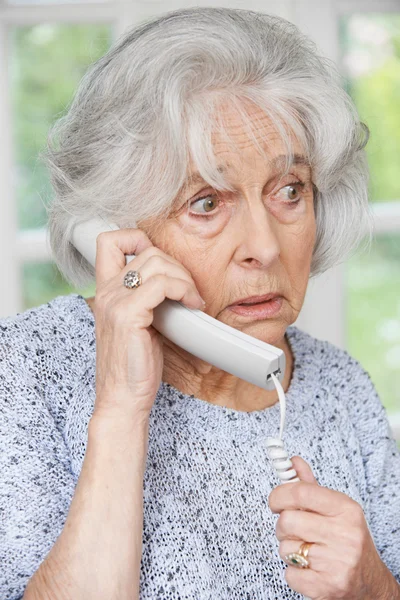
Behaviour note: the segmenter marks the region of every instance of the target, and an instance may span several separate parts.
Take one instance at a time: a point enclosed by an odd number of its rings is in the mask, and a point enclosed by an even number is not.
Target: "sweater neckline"
[[[164,420],[165,426],[175,431],[188,430],[193,434],[207,436],[211,435],[227,437],[246,443],[267,437],[279,437],[280,419],[281,411],[279,401],[269,407],[260,410],[248,411],[242,411],[221,405],[217,405],[193,395],[185,394],[167,382],[162,381],[154,405],[156,416],[160,417],[160,421]],[[314,392],[313,387],[315,380],[315,362],[310,360],[310,356],[307,352],[302,339],[303,333],[297,327],[289,326],[286,331],[288,341],[292,349],[293,359],[293,367],[292,376],[288,389],[285,393],[286,403],[286,415],[283,436],[291,432],[295,434],[298,429],[299,416],[307,410]]]
[[[183,427],[195,434],[207,435],[214,433],[223,434],[244,440],[260,435],[264,436],[278,437],[280,421],[280,401],[269,407],[260,410],[248,411],[242,411],[221,405],[217,405],[201,398],[186,394],[165,381],[161,381],[152,410],[153,417],[168,428],[181,431]],[[286,402],[286,415],[284,433],[297,428],[298,415],[306,410],[313,391],[312,387],[315,380],[315,363],[308,347],[307,340],[310,336],[293,325],[286,329],[286,337],[292,350],[293,360],[292,376],[288,389],[285,394]],[[72,294],[84,314],[88,319],[94,330],[95,320],[91,309],[82,295],[78,294]],[[307,395],[303,394],[305,389],[309,389]]]

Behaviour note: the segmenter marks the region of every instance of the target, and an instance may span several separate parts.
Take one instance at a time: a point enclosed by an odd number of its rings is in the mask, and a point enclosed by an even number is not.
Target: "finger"
[[[154,277],[160,275],[164,275],[169,278],[185,281],[188,285],[190,289],[186,295],[186,299],[185,303],[190,303],[191,307],[194,302],[196,309],[200,304],[203,305],[203,301],[198,291],[195,283],[192,277],[183,270],[180,265],[169,261],[162,255],[153,254],[141,265],[140,263],[143,259],[143,257],[147,250],[152,251],[155,249],[151,248],[145,250],[137,259],[139,263],[138,265],[135,263],[134,267],[139,269],[142,280],[142,286]],[[118,276],[122,284],[126,269],[124,269]],[[130,294],[130,290],[126,290]]]
[[[158,273],[163,274],[182,279],[190,283],[195,287],[195,283],[190,273],[176,260],[172,260],[170,256],[153,246],[147,248],[125,266],[118,274],[118,278],[122,281],[128,271],[132,269],[140,271],[143,282]]]
[[[309,568],[300,568],[289,564],[285,571],[285,578],[288,584],[291,588],[309,598],[349,598],[355,596],[350,592],[354,586],[354,571],[349,565],[346,554],[341,552],[333,552],[331,545],[320,545],[314,544],[310,547],[307,559],[309,562]],[[294,552],[298,552],[300,545],[299,546]]]
[[[335,533],[330,520],[325,517],[318,514],[305,511],[291,510],[284,510],[281,514],[277,522],[276,529],[276,535],[279,541],[286,539],[292,539],[313,542],[324,543],[329,539],[333,542]]]
[[[96,283],[98,285],[116,276],[125,267],[126,263],[125,255],[139,254],[146,248],[154,246],[144,231],[134,228],[103,232],[99,234],[96,239],[96,263],[95,267],[96,275]]]
[[[327,589],[326,578],[326,574],[322,574],[310,568],[306,569],[302,569],[292,566],[288,566],[285,570],[285,578],[289,587],[305,597],[313,599],[314,598],[324,598],[328,597],[327,591],[329,592],[330,588]]]
[[[295,456],[291,458],[294,467],[300,480],[305,482],[318,484],[318,483],[308,463],[304,459],[299,456]]]
[[[133,328],[137,325],[141,328],[150,326],[153,321],[153,309],[163,302],[167,298],[180,302],[192,308],[200,308],[200,303],[198,299],[198,294],[190,283],[182,279],[172,277],[157,273],[157,274],[150,278],[132,292],[132,290],[126,290],[127,294],[127,299],[135,304],[135,308],[134,315],[131,314],[130,323]]]
[[[131,260],[126,266],[128,270],[136,267],[136,265],[143,264],[145,260],[149,258],[154,255],[160,256],[164,258],[164,260],[176,265],[179,266],[183,273],[185,273],[189,278],[193,278],[191,272],[180,262],[171,255],[166,253],[158,247],[152,245],[146,248]]]
[[[276,513],[285,510],[293,510],[300,509],[304,511],[309,511],[328,516],[336,516],[344,511],[350,500],[346,495],[340,492],[328,489],[328,488],[303,481],[300,481],[277,486],[270,494],[268,500],[271,511]]]

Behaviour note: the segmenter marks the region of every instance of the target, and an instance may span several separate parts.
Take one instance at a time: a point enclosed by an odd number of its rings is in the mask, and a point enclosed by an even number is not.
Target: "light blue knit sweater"
[[[278,483],[262,441],[278,434],[280,405],[249,413],[226,408],[185,394],[162,381],[150,417],[149,444],[144,483],[144,523],[140,589],[141,599],[208,600],[290,600],[303,598],[287,586],[284,579],[285,563],[280,559],[275,531],[277,516],[269,510],[268,495]],[[88,424],[95,401],[95,341],[93,316],[82,295],[61,296],[47,304],[0,321],[0,600],[20,600],[28,581],[52,547],[63,528],[85,454]],[[317,340],[293,326],[286,331],[294,356],[294,371],[287,397],[285,443],[290,456],[300,454],[311,466],[320,484],[347,494],[361,504],[381,558],[400,583],[400,454],[390,433],[386,414],[368,375],[356,360],[330,343]]]

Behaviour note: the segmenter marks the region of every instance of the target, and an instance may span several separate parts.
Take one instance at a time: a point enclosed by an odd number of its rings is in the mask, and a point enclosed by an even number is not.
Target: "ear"
[[[306,461],[299,456],[295,456],[291,458],[294,469],[295,469],[300,480],[305,482],[318,484],[317,480],[316,480],[310,467]]]

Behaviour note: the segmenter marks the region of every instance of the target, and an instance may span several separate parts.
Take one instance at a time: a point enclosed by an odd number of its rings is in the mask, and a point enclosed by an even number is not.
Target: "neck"
[[[162,380],[176,388],[184,394],[191,395],[214,404],[232,408],[236,410],[250,412],[270,407],[279,401],[276,390],[264,390],[239,378],[217,368],[197,358],[183,350],[165,338],[163,350],[164,356],[164,366]],[[286,368],[282,386],[285,392],[289,387],[293,370],[293,354],[285,335],[280,342],[273,344],[285,351],[286,360]]]

